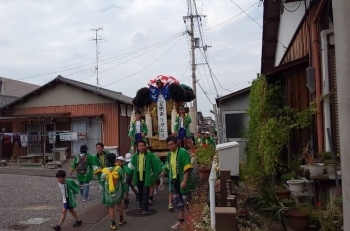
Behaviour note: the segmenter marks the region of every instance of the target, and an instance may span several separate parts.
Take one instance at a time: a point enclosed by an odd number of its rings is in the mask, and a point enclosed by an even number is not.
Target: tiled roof
[[[2,107],[11,103],[17,100],[18,98],[19,100],[19,97],[11,96],[4,95],[0,95],[0,107]]]
[[[57,81],[65,83],[70,85],[73,86],[84,89],[88,91],[95,92],[106,97],[128,104],[132,104],[132,98],[124,95],[120,92],[118,92],[110,90],[103,88],[99,88],[95,86],[81,82],[67,78],[61,77],[63,76],[59,76],[55,78],[54,81]]]
[[[16,103],[28,97],[34,93],[35,92],[45,88],[51,84],[55,82],[59,82],[64,83],[71,86],[86,90],[105,97],[115,100],[119,102],[127,104],[132,105],[132,98],[122,94],[121,92],[117,92],[110,90],[104,88],[98,87],[71,79],[65,78],[59,75],[56,78],[35,90],[27,94],[20,98],[16,98],[11,101],[7,101],[9,102],[5,104],[0,104],[1,109],[2,108],[11,106]]]

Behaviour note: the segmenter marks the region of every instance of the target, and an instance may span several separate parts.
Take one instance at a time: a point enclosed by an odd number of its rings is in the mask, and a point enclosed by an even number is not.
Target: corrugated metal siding
[[[238,95],[234,96],[230,98],[226,99],[221,102],[220,103],[220,110],[221,112],[228,111],[247,111],[249,106],[249,91]]]
[[[340,145],[339,130],[338,109],[338,102],[337,91],[334,91],[332,95],[330,95],[331,107],[331,123],[332,127],[331,132],[332,136],[333,148],[335,153],[339,153],[340,151]],[[330,83],[330,91],[331,91],[337,87],[336,65],[336,60],[335,51],[334,49],[330,49],[329,52],[329,71],[330,77],[329,75]],[[328,140],[325,141],[328,142]]]
[[[47,107],[28,108],[24,108],[14,109],[13,116],[26,115],[49,114],[62,113],[66,113],[70,112],[72,116],[81,116],[95,114],[104,114],[102,119],[103,123],[103,136],[102,140],[106,146],[118,145],[119,141],[119,127],[118,120],[119,116],[118,107],[116,103],[108,103],[106,104],[97,104],[75,105]],[[24,132],[24,128],[20,130],[17,130],[17,132]],[[16,123],[25,123],[23,122],[13,122]],[[68,129],[70,131],[70,125]],[[56,127],[57,131],[59,129]],[[14,128],[15,131],[15,125]]]

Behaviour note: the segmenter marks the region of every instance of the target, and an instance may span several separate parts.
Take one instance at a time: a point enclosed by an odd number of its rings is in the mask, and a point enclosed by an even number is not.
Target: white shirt
[[[63,200],[63,203],[67,203],[67,201],[65,195],[65,184],[58,183],[59,188],[61,192]]]
[[[136,127],[136,133],[141,133],[141,121],[136,121],[135,125]]]
[[[184,128],[184,121],[183,117],[178,118],[180,119],[180,128]]]

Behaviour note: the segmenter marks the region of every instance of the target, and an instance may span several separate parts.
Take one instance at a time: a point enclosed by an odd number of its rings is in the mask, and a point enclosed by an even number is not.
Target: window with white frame
[[[127,106],[124,104],[120,104],[120,116],[127,116]]]

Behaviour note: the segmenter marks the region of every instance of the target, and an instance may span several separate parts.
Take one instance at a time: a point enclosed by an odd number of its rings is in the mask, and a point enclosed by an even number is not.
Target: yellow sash
[[[117,171],[120,166],[116,166],[114,170],[109,170],[108,168],[104,168],[102,171],[102,173],[106,175],[106,180],[108,180],[109,188],[109,192],[113,192],[115,191],[115,187],[114,182],[118,180],[118,175]]]

